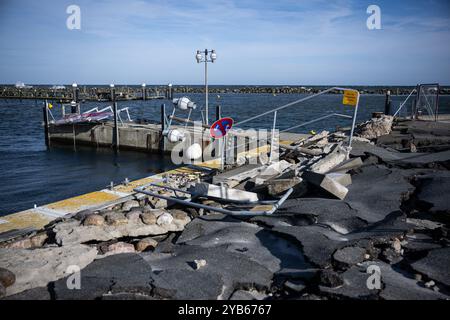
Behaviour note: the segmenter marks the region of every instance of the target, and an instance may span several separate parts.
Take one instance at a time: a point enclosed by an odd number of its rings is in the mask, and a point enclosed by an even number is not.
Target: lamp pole
[[[116,153],[117,153],[119,146],[119,141],[118,122],[118,117],[117,104],[115,96],[115,88],[114,84],[110,84],[111,92],[111,99],[113,106],[114,125],[113,130],[113,148]]]
[[[217,58],[217,56],[215,52],[215,50],[210,50],[206,49],[202,52],[199,50],[197,50],[196,57],[197,63],[205,62],[205,76],[204,74],[205,79],[205,122],[208,126],[209,122],[209,113],[208,92],[208,70],[207,66],[208,62],[210,62],[214,63]]]

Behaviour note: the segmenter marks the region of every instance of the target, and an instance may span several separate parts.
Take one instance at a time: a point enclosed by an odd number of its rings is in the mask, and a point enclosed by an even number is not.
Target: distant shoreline
[[[204,86],[196,85],[174,85],[170,86],[166,85],[115,85],[115,93],[118,100],[142,100],[145,92],[146,99],[163,99],[168,97],[169,89],[174,94],[204,94],[205,90]],[[14,85],[8,85],[0,86],[0,99],[37,99],[60,100],[73,100],[73,90],[72,85],[62,86],[39,85],[35,86],[21,84],[20,86]],[[274,95],[291,94],[315,94],[331,87],[323,86],[231,86],[210,85],[208,91],[209,93],[218,95],[225,94],[270,94]],[[111,90],[108,85],[103,85],[99,86],[78,84],[77,89],[79,100],[106,101],[110,100]],[[409,95],[415,87],[411,86],[348,86],[346,87],[357,89],[361,95],[383,95],[390,91],[391,95],[398,96]],[[450,95],[450,86],[440,86],[439,95]],[[341,91],[336,90],[328,93],[330,94],[340,94]]]

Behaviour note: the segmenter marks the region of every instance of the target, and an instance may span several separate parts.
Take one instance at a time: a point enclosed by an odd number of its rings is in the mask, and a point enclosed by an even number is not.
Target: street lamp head
[[[110,84],[110,87],[113,88],[114,88],[114,84]]]
[[[211,60],[214,64],[214,62],[217,58],[217,56],[215,50],[212,50],[211,53],[210,58],[211,56]]]
[[[200,63],[202,59],[202,55],[199,50],[197,50],[196,57],[197,63]]]
[[[74,88],[78,87],[77,86],[77,83],[73,83],[72,86]]]
[[[146,87],[146,84],[144,83],[143,82],[142,87]]]

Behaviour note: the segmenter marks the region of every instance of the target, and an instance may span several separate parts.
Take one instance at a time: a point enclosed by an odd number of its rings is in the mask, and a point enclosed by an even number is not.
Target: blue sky
[[[450,2],[446,0],[399,1],[359,0],[328,1],[322,0],[247,1],[243,0],[181,0],[177,1],[111,0],[60,0],[50,1],[0,0],[0,83],[14,83],[19,80],[28,83],[66,84],[71,82],[100,84],[117,83],[138,84],[144,82],[151,84],[202,84],[204,68],[196,63],[194,57],[196,49],[215,48],[219,59],[209,69],[210,84],[241,84],[322,85],[333,84],[362,85],[414,85],[418,83],[435,82],[450,85]],[[66,7],[76,3],[81,9],[81,30],[67,30],[66,25]],[[373,3],[381,8],[382,30],[367,30],[367,7]]]

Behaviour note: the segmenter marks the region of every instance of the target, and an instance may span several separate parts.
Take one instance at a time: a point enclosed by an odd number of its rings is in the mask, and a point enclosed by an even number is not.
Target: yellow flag
[[[48,107],[49,109],[53,108],[53,105],[50,103],[48,103]]]
[[[342,103],[345,105],[356,106],[358,101],[359,93],[359,92],[351,90],[344,90],[343,101]]]

